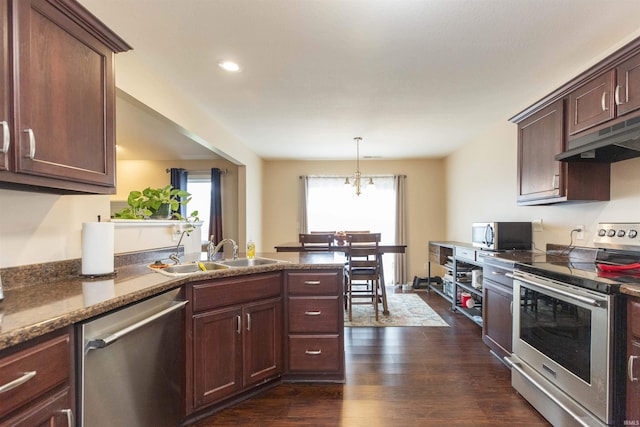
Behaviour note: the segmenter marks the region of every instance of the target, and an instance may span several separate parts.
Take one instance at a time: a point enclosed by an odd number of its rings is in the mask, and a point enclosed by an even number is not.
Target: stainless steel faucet
[[[181,243],[181,242],[185,234],[189,235],[190,230],[184,230],[182,232],[178,242],[176,246],[176,250],[175,253],[171,254],[168,258],[173,261],[175,265],[180,264],[179,252]]]
[[[225,238],[218,243],[209,254],[209,260],[212,261],[216,255],[225,243],[231,243],[233,246],[233,259],[238,259],[238,245],[233,239]]]

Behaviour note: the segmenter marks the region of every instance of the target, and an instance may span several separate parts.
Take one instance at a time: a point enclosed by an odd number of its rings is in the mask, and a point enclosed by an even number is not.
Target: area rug
[[[372,305],[354,305],[352,316],[353,320],[349,322],[348,317],[348,313],[345,309],[345,318],[344,325],[348,327],[389,327],[412,326],[426,326],[445,327],[449,326],[432,308],[417,295],[412,293],[387,293],[387,299],[389,311],[389,315],[382,315],[382,305],[379,311],[379,320],[375,321],[375,313]]]

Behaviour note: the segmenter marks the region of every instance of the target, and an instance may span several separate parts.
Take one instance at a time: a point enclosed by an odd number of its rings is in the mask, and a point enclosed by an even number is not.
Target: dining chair
[[[319,234],[313,233],[309,234],[301,233],[299,235],[299,240],[304,250],[311,250],[326,251],[330,250],[334,240],[334,235],[331,233]]]
[[[347,242],[347,262],[345,267],[346,283],[346,289],[345,296],[349,319],[352,320],[352,308],[354,304],[372,304],[374,308],[376,321],[379,317],[378,303],[379,305],[381,295],[380,288],[381,284],[380,277],[380,258],[379,253],[380,233],[356,233],[354,234],[347,234],[346,238]]]

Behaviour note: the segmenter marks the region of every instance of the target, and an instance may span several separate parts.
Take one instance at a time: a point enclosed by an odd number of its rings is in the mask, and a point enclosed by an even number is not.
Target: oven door
[[[539,392],[554,400],[553,395],[557,397],[555,404],[574,418],[589,419],[589,415],[580,413],[581,408],[585,408],[603,423],[580,423],[575,425],[605,425],[613,423],[612,390],[612,325],[613,321],[612,296],[591,291],[534,275],[517,271],[514,275],[513,345],[512,370],[512,382],[522,387],[535,385]],[[544,411],[538,408],[545,416]]]

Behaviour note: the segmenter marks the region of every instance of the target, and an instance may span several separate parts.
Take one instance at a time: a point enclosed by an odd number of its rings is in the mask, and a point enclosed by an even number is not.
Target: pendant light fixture
[[[354,179],[353,185],[355,189],[355,195],[358,196],[362,194],[363,183],[362,180],[362,175],[360,171],[359,162],[359,150],[360,142],[362,141],[362,137],[354,137],[354,141],[356,142],[357,155],[356,160],[356,170],[354,174],[353,181]],[[368,181],[367,185],[372,186],[374,185],[372,177],[370,177]],[[345,185],[351,185],[350,180],[348,176],[345,180]]]

